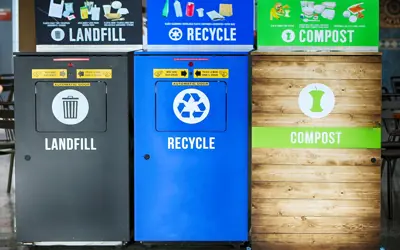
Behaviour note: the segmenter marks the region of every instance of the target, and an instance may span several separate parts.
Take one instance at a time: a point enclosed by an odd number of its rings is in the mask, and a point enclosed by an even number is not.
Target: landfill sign
[[[257,23],[258,27],[257,39],[259,47],[295,47],[293,48],[313,46],[318,47],[322,46],[327,47],[350,47],[367,47],[377,49],[379,44],[379,0],[371,0],[359,1],[355,0],[339,1],[325,1],[321,0],[315,1],[283,0],[259,0],[257,5],[258,11]]]
[[[89,112],[89,103],[86,97],[79,91],[71,89],[67,89],[58,93],[54,98],[52,102],[52,111],[55,118],[60,122],[66,125],[75,125],[81,123],[87,116]]]

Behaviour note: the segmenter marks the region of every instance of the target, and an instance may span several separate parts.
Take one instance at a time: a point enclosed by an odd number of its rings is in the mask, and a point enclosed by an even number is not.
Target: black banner
[[[142,0],[121,0],[117,1],[107,0],[93,0],[89,1],[83,0],[35,0],[36,30],[36,37],[37,45],[141,45],[143,40],[142,35]]]

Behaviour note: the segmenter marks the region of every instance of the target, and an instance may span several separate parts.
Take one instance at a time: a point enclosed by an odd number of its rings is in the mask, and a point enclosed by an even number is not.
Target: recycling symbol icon
[[[208,98],[206,94],[201,91],[197,89],[185,89],[176,95],[173,104],[173,109],[176,116],[179,120],[187,124],[196,124],[201,122],[208,116],[210,109],[210,103]]]

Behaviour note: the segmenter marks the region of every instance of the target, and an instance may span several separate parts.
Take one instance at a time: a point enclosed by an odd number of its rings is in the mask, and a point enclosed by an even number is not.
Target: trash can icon
[[[78,113],[78,104],[79,98],[78,98],[71,96],[67,96],[69,97],[62,98],[63,102],[63,108],[64,118],[67,119],[77,119]]]

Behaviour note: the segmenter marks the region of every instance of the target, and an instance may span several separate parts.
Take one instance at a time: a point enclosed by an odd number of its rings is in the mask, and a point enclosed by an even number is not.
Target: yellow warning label
[[[53,86],[56,87],[90,87],[91,85],[91,83],[53,83]]]
[[[77,69],[77,79],[112,79],[112,70],[110,69]]]
[[[209,82],[172,82],[172,85],[175,86],[209,86]]]
[[[67,74],[67,69],[32,69],[32,79],[65,79],[68,77]]]
[[[194,78],[229,78],[229,70],[227,69],[195,69],[194,72]]]
[[[188,74],[188,69],[153,69],[153,77],[156,78],[188,78],[189,72]]]

